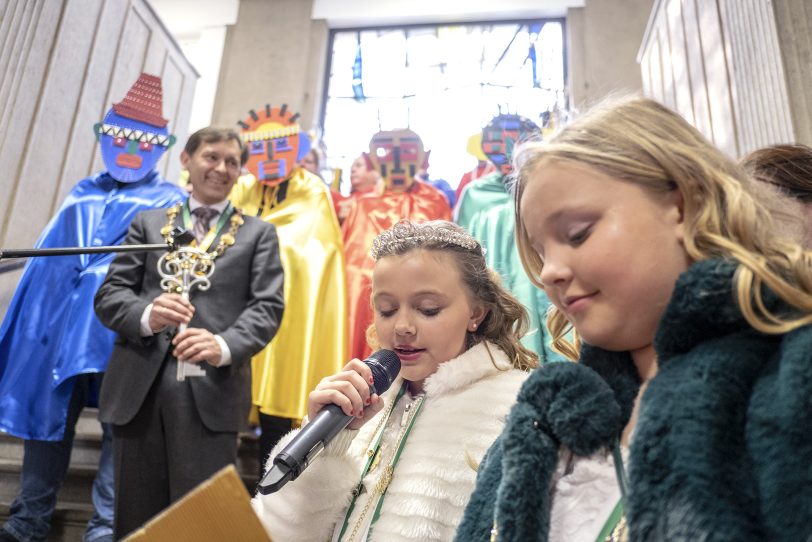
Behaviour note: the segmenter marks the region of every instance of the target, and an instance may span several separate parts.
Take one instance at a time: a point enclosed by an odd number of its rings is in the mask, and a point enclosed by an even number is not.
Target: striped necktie
[[[197,218],[193,227],[193,232],[197,240],[198,244],[202,243],[211,226],[211,220],[220,213],[217,209],[205,206],[201,206],[194,209],[191,214]]]

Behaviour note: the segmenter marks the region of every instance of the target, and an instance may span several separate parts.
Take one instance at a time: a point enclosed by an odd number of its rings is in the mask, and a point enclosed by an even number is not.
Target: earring
[[[473,322],[472,322],[470,326],[470,329],[472,332],[476,330],[477,326],[477,323]]]

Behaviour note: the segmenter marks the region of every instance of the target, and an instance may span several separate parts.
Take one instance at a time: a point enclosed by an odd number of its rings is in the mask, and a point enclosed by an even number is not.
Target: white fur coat
[[[451,540],[474,487],[476,474],[470,463],[479,464],[485,452],[500,433],[510,408],[527,373],[511,368],[506,356],[497,346],[488,343],[499,370],[495,367],[484,344],[477,345],[456,358],[442,364],[424,383],[425,401],[408,438],[386,494],[379,519],[372,528],[370,541]],[[335,528],[340,529],[354,487],[359,483],[366,447],[387,407],[358,431],[344,430],[300,477],[272,495],[256,495],[251,503],[274,542],[305,541],[330,541]],[[395,406],[384,433],[381,465],[387,464],[399,432],[403,412],[412,399],[408,393]],[[370,493],[364,491],[358,498],[344,538],[348,537]],[[371,489],[384,469],[379,467],[366,475],[364,486]],[[387,404],[395,398],[401,382],[399,378],[383,396]],[[271,454],[272,459],[296,435],[295,431],[283,438]],[[371,517],[375,505],[367,513]]]

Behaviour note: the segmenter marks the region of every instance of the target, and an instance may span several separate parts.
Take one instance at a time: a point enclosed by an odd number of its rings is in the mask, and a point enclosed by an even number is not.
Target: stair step
[[[91,502],[91,493],[92,485],[97,469],[97,465],[72,463],[69,468],[67,475],[58,494],[58,500],[63,503],[83,504]],[[0,501],[12,501],[16,495],[19,487],[21,465],[19,461],[0,459]]]
[[[87,523],[93,515],[91,500],[92,485],[97,469],[101,445],[101,427],[95,419],[94,409],[85,409],[78,424],[69,469],[58,497],[56,510],[52,520],[52,527],[47,540],[51,542],[81,542]],[[20,473],[24,452],[24,441],[0,432],[0,525],[8,519],[10,504],[16,496],[19,487]],[[255,492],[258,481],[258,438],[252,433],[240,433],[239,438],[238,455],[236,463],[244,484],[250,494]]]
[[[87,523],[91,518],[93,514],[93,510],[91,504],[67,503],[58,502],[51,523],[51,529],[47,538],[47,542],[82,542]],[[10,502],[0,498],[0,524],[4,523],[9,517]]]
[[[82,411],[77,421],[76,430],[76,435],[98,435],[100,439],[102,431],[101,424],[98,420],[98,408],[85,407]]]
[[[85,434],[78,434],[75,436],[71,456],[71,463],[98,464],[100,456],[101,444],[101,435]],[[0,458],[22,462],[24,455],[24,440],[0,432]]]
[[[59,501],[69,503],[81,503],[90,502],[92,486],[98,467],[98,456],[93,461],[87,462],[76,461],[73,457],[58,497]],[[21,458],[10,458],[0,455],[0,501],[11,501],[15,497],[19,487],[21,464]],[[256,458],[256,452],[246,454],[241,446],[241,452],[238,456],[236,466],[248,491],[253,494],[258,482],[258,462]]]
[[[71,464],[86,465],[98,465],[101,451],[101,433],[96,434],[90,433],[77,433],[75,437],[71,455]],[[240,434],[240,439],[236,464],[238,471],[251,476],[259,470],[258,443],[256,437],[251,434]],[[0,458],[22,462],[24,455],[24,440],[0,432]]]

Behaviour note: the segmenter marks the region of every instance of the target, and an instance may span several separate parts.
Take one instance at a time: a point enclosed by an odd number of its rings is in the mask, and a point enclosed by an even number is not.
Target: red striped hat
[[[150,74],[142,73],[121,102],[112,104],[115,113],[123,117],[142,122],[160,128],[167,126],[168,120],[162,117],[162,89],[161,78]]]

